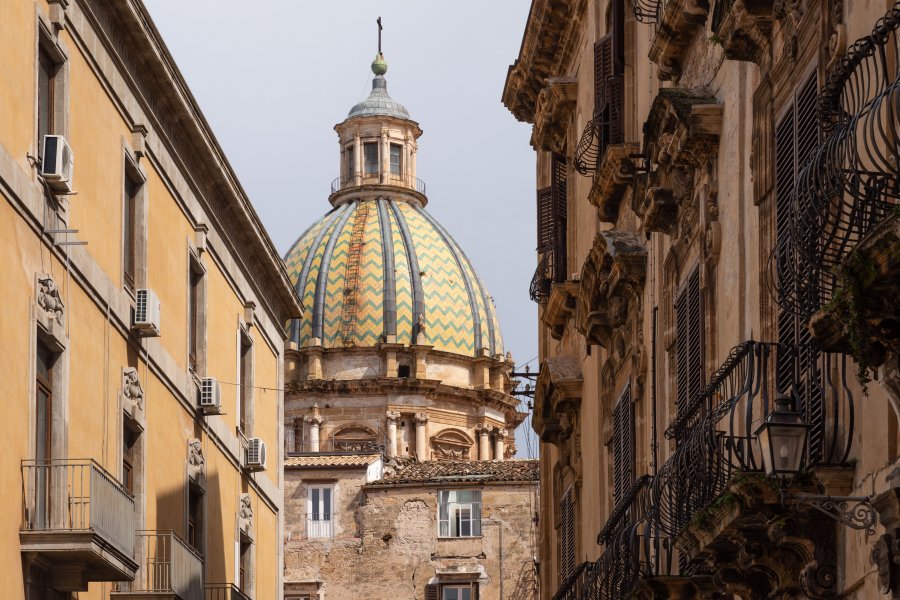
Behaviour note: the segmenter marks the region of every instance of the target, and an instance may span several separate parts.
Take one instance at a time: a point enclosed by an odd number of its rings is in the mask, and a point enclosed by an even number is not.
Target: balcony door
[[[308,521],[307,534],[308,539],[329,538],[334,536],[333,523],[333,485],[317,485],[309,487],[307,506]]]
[[[39,340],[37,347],[36,365],[35,410],[35,490],[34,522],[37,529],[45,529],[50,526],[50,495],[52,424],[52,369],[56,356]]]

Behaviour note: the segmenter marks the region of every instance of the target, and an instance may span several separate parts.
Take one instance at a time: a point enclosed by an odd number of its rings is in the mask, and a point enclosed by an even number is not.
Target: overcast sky
[[[495,299],[505,343],[519,365],[536,356],[536,306],[527,296],[535,262],[534,155],[529,145],[530,126],[517,122],[499,101],[508,66],[517,56],[530,3],[526,0],[385,1],[231,0],[144,0],[157,26],[280,253],[284,253],[309,224],[328,210],[329,183],[339,174],[339,148],[333,126],[345,118],[350,107],[368,95],[373,77],[369,67],[377,49],[376,17],[383,17],[383,49],[389,68],[387,75],[389,94],[406,107],[425,132],[419,140],[418,175],[427,184],[430,211],[460,243]],[[517,434],[520,457],[526,455],[525,423]]]

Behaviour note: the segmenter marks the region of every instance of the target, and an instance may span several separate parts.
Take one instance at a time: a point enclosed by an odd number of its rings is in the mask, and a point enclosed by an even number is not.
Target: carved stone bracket
[[[592,186],[588,196],[590,203],[597,207],[600,220],[604,222],[615,223],[618,217],[619,206],[628,188],[633,183],[635,172],[635,167],[631,157],[639,152],[638,143],[610,144],[606,149],[601,160],[600,166],[593,180]]]
[[[252,501],[250,494],[245,493],[240,495],[239,500],[238,519],[240,532],[248,537],[252,537],[253,512],[251,503]]]
[[[137,369],[132,367],[123,368],[122,375],[122,385],[121,392],[123,409],[128,417],[134,421],[138,421],[144,409],[144,392],[139,378]]]
[[[774,19],[774,0],[734,0],[724,14],[714,14],[714,32],[722,44],[726,58],[730,60],[749,61],[763,66],[769,57],[770,42]],[[718,11],[720,5],[728,6],[720,1],[714,10]]]
[[[558,443],[563,436],[564,424],[572,421],[564,414],[577,412],[580,408],[583,381],[580,361],[572,357],[558,356],[544,359],[536,384],[535,403],[532,426],[543,442]]]
[[[709,11],[709,0],[669,0],[665,7],[649,52],[649,59],[659,66],[658,78],[662,80],[676,80],[680,77],[682,67],[681,60],[697,33],[705,24]]]
[[[624,324],[629,314],[639,304],[646,274],[646,251],[640,239],[633,234],[612,230],[597,234],[593,247],[582,268],[581,285],[578,296],[575,320],[576,327],[588,344],[595,344],[611,350],[612,332]]]
[[[568,128],[575,110],[577,95],[577,79],[572,77],[552,77],[547,80],[547,85],[538,95],[535,108],[534,123],[531,142],[534,147],[551,152],[564,153]]]
[[[574,314],[576,305],[576,299],[579,293],[580,281],[567,281],[560,284],[555,284],[552,288],[550,296],[544,309],[541,314],[541,321],[549,328],[551,337],[558,340],[562,338],[567,324]]]
[[[46,315],[46,319],[55,322],[58,326],[63,327],[65,323],[65,308],[57,284],[50,275],[38,276],[36,294],[36,301],[39,309]]]
[[[205,475],[205,458],[203,454],[201,440],[197,439],[193,439],[188,442],[187,470],[189,479],[196,483],[201,483]]]

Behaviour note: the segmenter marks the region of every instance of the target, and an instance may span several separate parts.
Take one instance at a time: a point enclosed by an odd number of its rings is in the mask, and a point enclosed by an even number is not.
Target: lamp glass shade
[[[805,423],[778,423],[767,420],[757,431],[757,436],[763,461],[764,472],[769,476],[790,475],[799,472],[806,443],[808,427]]]

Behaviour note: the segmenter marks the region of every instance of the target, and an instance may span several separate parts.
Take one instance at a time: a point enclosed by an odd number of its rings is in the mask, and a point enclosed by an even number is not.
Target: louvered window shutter
[[[472,600],[479,600],[480,596],[479,583],[475,582],[472,585]]]
[[[604,109],[606,105],[606,87],[607,79],[613,75],[613,59],[612,34],[604,35],[594,46],[594,82],[595,104],[595,116],[601,113]]]
[[[439,600],[439,585],[435,584],[429,584],[425,586],[425,600]]]
[[[566,157],[554,153],[552,160],[551,196],[553,227],[553,263],[554,283],[560,283],[566,281],[567,277],[567,169]]]
[[[537,191],[537,252],[546,252],[551,250],[553,245],[554,229],[554,223],[551,187],[546,187]]]
[[[612,448],[614,503],[617,506],[634,482],[635,462],[634,423],[634,407],[631,399],[630,386],[627,386],[618,401],[613,411],[613,439]]]
[[[564,581],[574,571],[575,555],[575,523],[574,506],[571,489],[563,497],[560,508],[560,554],[560,581]]]
[[[686,286],[677,297],[675,310],[676,326],[676,398],[677,411],[679,415],[702,390],[703,382],[703,321],[702,300],[700,292],[700,284],[699,267],[689,275]]]

